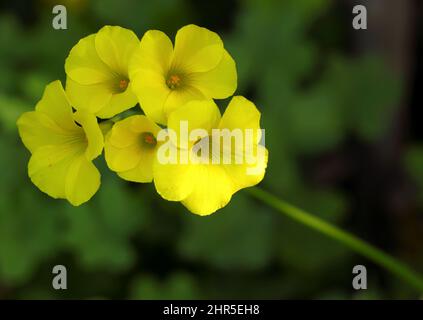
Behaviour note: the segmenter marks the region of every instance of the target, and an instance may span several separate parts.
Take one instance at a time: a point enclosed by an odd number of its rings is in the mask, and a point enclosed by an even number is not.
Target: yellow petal
[[[65,62],[65,70],[67,75],[75,81],[83,85],[95,84],[103,82],[106,82],[115,77],[115,75],[112,71],[100,58],[97,53],[95,46],[95,33],[80,40],[71,50]]]
[[[67,77],[66,84],[66,92],[69,99],[72,105],[75,109],[80,110],[84,110],[89,112],[95,114],[100,111],[103,107],[107,105],[112,97],[111,83],[105,82],[95,84],[87,85],[82,85],[76,82],[69,77]]]
[[[174,111],[188,102],[194,100],[202,100],[206,99],[202,92],[195,88],[191,86],[187,86],[176,90],[172,90],[169,94],[166,100],[164,107],[164,111],[167,117]]]
[[[268,151],[264,146],[258,145],[254,147],[254,152],[250,158],[249,156],[248,162],[246,161],[242,164],[237,164],[233,162],[230,164],[226,164],[222,165],[225,170],[227,174],[232,180],[235,187],[235,191],[258,184],[264,177],[268,159]]]
[[[69,167],[66,178],[66,184],[65,189],[66,197],[71,204],[75,206],[78,206],[92,198],[99,188],[100,184],[100,173],[90,160],[89,162],[84,155],[82,155],[74,159]]]
[[[130,170],[117,173],[123,179],[129,181],[141,183],[147,183],[153,181],[153,165],[155,158],[156,154],[153,149],[148,152],[144,152],[137,166]]]
[[[133,31],[117,26],[106,26],[99,30],[95,37],[95,48],[101,60],[115,72],[121,75],[128,76],[128,70],[130,58],[139,44],[139,40]]]
[[[235,187],[231,179],[223,168],[217,165],[193,165],[195,168],[192,181],[193,185],[192,192],[182,202],[183,205],[193,213],[204,216],[204,215],[208,215],[225,206],[230,200],[235,190]]]
[[[148,70],[142,70],[137,73],[135,77],[131,79],[132,89],[136,95],[140,104],[141,108],[147,116],[155,122],[161,124],[166,125],[167,117],[164,111],[165,103],[171,91],[166,85],[164,75],[159,74]]]
[[[192,192],[194,175],[195,175],[195,166],[188,164],[161,163],[156,157],[153,167],[154,184],[157,192],[165,199],[171,201],[180,201],[184,199]]]
[[[92,160],[98,157],[102,152],[104,145],[104,140],[102,132],[95,116],[87,112],[83,111],[77,111],[74,115],[75,120],[81,125],[85,133],[87,143],[87,147],[85,153],[88,160]]]
[[[175,132],[178,141],[173,142],[180,146],[187,146],[192,144],[196,141],[186,141],[189,139],[189,135],[193,130],[200,129],[207,131],[210,135],[212,129],[217,127],[220,120],[220,112],[216,104],[211,100],[197,100],[189,102],[170,114],[168,121],[168,128]],[[183,132],[184,130],[183,126],[185,122],[188,135],[187,137],[181,136],[181,128]]]
[[[36,107],[36,111],[23,113],[18,120],[17,124],[21,138],[25,146],[33,153],[40,147],[47,145],[58,145],[63,144],[75,135],[83,136],[82,130],[73,122],[71,107],[68,102],[59,81],[55,81],[48,85],[45,90],[42,98],[38,103]]]
[[[149,30],[144,34],[138,47],[135,51],[129,65],[129,73],[131,81],[141,70],[157,73],[159,75],[165,76],[169,69],[173,53],[173,46],[169,38],[163,32],[156,30]]]
[[[209,71],[200,73],[190,74],[190,83],[204,94],[207,98],[223,99],[233,95],[237,86],[237,74],[235,62],[226,50],[224,50],[223,58],[215,68]]]
[[[47,115],[61,127],[68,130],[74,130],[76,126],[73,120],[72,113],[72,108],[66,95],[62,85],[60,81],[56,80],[47,85],[44,91],[43,95],[41,99],[37,104],[35,108],[36,111],[41,112]]]
[[[230,130],[239,129],[243,130],[248,129],[253,130],[254,141],[259,142],[261,137],[260,124],[260,119],[261,115],[254,104],[247,99],[241,96],[234,96],[230,102],[221,119],[219,127],[221,129],[225,128]]]
[[[126,119],[130,120],[129,125],[130,129],[134,132],[141,133],[145,132],[149,132],[153,134],[155,138],[161,129],[161,128],[144,115],[136,115],[128,118]]]
[[[146,146],[141,143],[141,150],[139,151],[141,156],[138,164],[132,169],[125,171],[118,172],[118,175],[122,178],[129,181],[142,183],[151,182],[153,179],[153,164],[156,156],[156,152],[162,143],[158,142],[156,146]],[[138,133],[138,139],[142,138],[140,135],[147,132],[153,134],[156,139],[159,132],[161,128],[145,116],[141,115],[135,115],[137,116],[132,116],[126,119],[127,123],[127,127],[133,132]]]
[[[217,34],[207,29],[192,24],[182,27],[177,33],[175,39],[175,45],[173,61],[171,69],[182,70],[189,73],[198,72],[203,72],[208,71],[216,67],[222,58],[224,49],[222,40],[220,38]]]
[[[28,174],[34,184],[43,192],[54,198],[66,198],[65,188],[67,173],[72,162],[77,155],[83,155],[83,147],[74,149],[72,145],[66,145],[48,146],[40,147],[34,152],[30,159],[28,166]]]
[[[157,145],[147,145],[142,142],[142,133],[150,133],[156,136],[160,128],[146,117],[141,115],[135,115],[118,122],[109,133],[106,138],[105,153],[106,161],[110,169],[117,172],[124,172],[129,170],[133,171],[123,175],[132,181],[147,182],[142,180],[147,180],[151,181],[152,169],[152,163]],[[144,171],[144,163],[146,166]]]
[[[110,141],[110,133],[106,136],[105,151],[105,157],[108,167],[112,170],[118,172],[127,171],[132,169],[136,167],[139,163],[143,154],[142,150],[138,143],[133,144],[123,148],[118,148],[113,145]]]
[[[65,143],[69,137],[69,132],[58,126],[53,120],[43,113],[32,111],[34,112],[27,112],[21,115],[17,122],[19,133],[22,140],[27,149],[33,154],[38,148],[48,145],[59,145]],[[75,133],[79,131],[82,138],[83,134],[82,130],[75,129]]]
[[[136,143],[137,137],[138,136],[136,131],[132,130],[132,117],[129,117],[115,123],[113,127],[110,131],[107,139],[106,140],[116,148],[123,148],[128,147]]]
[[[128,87],[124,92],[112,95],[112,96],[108,103],[101,108],[96,114],[99,118],[105,119],[109,119],[122,112],[132,108],[137,104],[137,98],[131,89],[131,83]]]

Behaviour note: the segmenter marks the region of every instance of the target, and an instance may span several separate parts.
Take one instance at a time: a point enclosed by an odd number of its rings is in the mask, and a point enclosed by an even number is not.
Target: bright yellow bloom
[[[151,182],[153,178],[153,164],[157,149],[160,145],[157,140],[157,134],[162,129],[146,117],[142,115],[134,115],[116,123],[106,136],[105,149],[105,155],[106,161],[110,169],[118,173],[120,177],[126,180],[136,182]]]
[[[137,100],[131,89],[132,84],[129,81],[128,70],[129,61],[135,49],[139,46],[139,41],[137,37],[132,31],[116,26],[105,26],[96,33],[88,36],[80,40],[71,50],[65,62],[65,70],[67,75],[66,92],[71,103],[77,110],[84,110],[94,114],[101,118],[110,118],[121,112],[136,106]]]
[[[234,60],[224,48],[221,38],[215,33],[195,25],[187,25],[179,30],[176,35],[174,48],[170,39],[162,31],[152,30],[145,33],[131,60],[129,70],[130,79],[133,84],[133,91],[137,96],[141,106],[146,115],[157,123],[166,124],[167,118],[170,113],[190,100],[212,99],[222,99],[231,96],[237,88],[237,74]]]
[[[172,201],[181,201],[191,212],[201,215],[208,215],[225,206],[230,200],[233,194],[239,190],[259,183],[264,176],[267,163],[267,150],[259,142],[261,138],[260,121],[260,113],[252,102],[240,96],[236,96],[231,101],[222,117],[217,106],[212,100],[192,101],[179,108],[169,116],[168,125],[169,132],[176,132],[173,136],[169,134],[170,140],[163,147],[168,146],[167,151],[159,152],[154,165],[154,181],[157,192],[165,199]],[[181,129],[185,122],[188,131],[189,141]],[[177,150],[177,157],[169,156]],[[241,133],[241,140],[236,141],[240,136],[234,133]],[[217,148],[212,147],[218,141]],[[164,161],[168,155],[168,163]]]
[[[24,144],[32,154],[28,166],[28,174],[34,184],[42,191],[54,198],[67,199],[72,205],[77,206],[89,200],[96,192],[100,185],[100,174],[91,161],[101,154],[103,147],[103,136],[95,117],[84,111],[73,112],[60,81],[55,81],[46,86],[43,96],[36,106],[35,111],[24,113],[17,121],[20,136]]]

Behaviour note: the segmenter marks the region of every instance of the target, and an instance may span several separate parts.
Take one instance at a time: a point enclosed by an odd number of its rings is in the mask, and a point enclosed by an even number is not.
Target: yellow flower
[[[106,161],[110,169],[118,173],[120,177],[126,180],[136,182],[151,182],[153,178],[153,164],[155,157],[156,151],[160,144],[157,140],[157,134],[162,129],[146,117],[142,115],[134,115],[116,123],[106,136],[105,149],[105,155]]]
[[[42,191],[52,197],[66,199],[73,205],[77,206],[89,200],[96,192],[100,185],[100,174],[91,161],[101,154],[103,147],[103,136],[95,117],[84,111],[73,112],[60,81],[55,81],[46,86],[43,96],[36,106],[35,111],[25,113],[18,119],[17,124],[21,138],[24,144],[32,154],[28,166],[28,174],[34,184]]]
[[[67,75],[66,92],[71,103],[77,110],[84,110],[94,114],[101,118],[110,118],[119,113],[135,106],[137,102],[136,96],[132,92],[128,74],[128,69],[129,61],[135,49],[139,46],[139,41],[137,37],[132,31],[116,26],[105,26],[95,34],[90,35],[80,40],[71,50],[65,62],[65,70]]]
[[[158,150],[153,169],[155,186],[158,193],[165,199],[172,201],[181,201],[191,212],[201,215],[208,215],[225,206],[230,200],[233,194],[239,190],[259,183],[264,176],[267,163],[267,150],[259,142],[262,136],[259,124],[260,118],[260,113],[252,102],[240,96],[236,96],[231,100],[222,118],[217,106],[212,100],[192,101],[179,108],[170,115],[168,121],[169,141],[161,146],[164,149]],[[184,132],[183,128],[187,128],[188,134]]]
[[[152,30],[145,33],[131,60],[129,70],[130,79],[133,84],[133,91],[137,96],[141,106],[146,115],[157,123],[166,124],[167,117],[170,113],[190,100],[212,99],[222,99],[231,96],[235,91],[237,84],[237,74],[234,60],[224,48],[221,38],[215,33],[195,25],[187,25],[179,30],[176,35],[174,48],[170,39],[162,31]]]

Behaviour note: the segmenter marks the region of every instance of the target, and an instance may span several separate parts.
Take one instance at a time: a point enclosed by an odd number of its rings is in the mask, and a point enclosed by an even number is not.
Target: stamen
[[[127,89],[128,85],[128,80],[124,79],[121,79],[119,82],[119,88],[123,91],[125,91]]]
[[[149,132],[143,132],[141,136],[142,141],[144,144],[145,145],[153,147],[156,146],[157,142],[157,141],[153,134]]]
[[[177,88],[181,85],[181,79],[179,75],[177,75],[173,74],[168,77],[166,83],[168,87],[172,90],[176,89]]]

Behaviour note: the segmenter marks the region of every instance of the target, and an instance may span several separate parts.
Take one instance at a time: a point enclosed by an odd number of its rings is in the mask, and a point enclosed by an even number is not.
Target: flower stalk
[[[255,187],[253,188],[245,189],[254,197],[294,220],[319,232],[350,248],[357,253],[367,258],[400,278],[411,286],[418,290],[419,293],[423,293],[423,280],[422,276],[411,269],[406,265],[392,256],[384,252],[354,235],[335,226],[278,198],[262,189]]]

